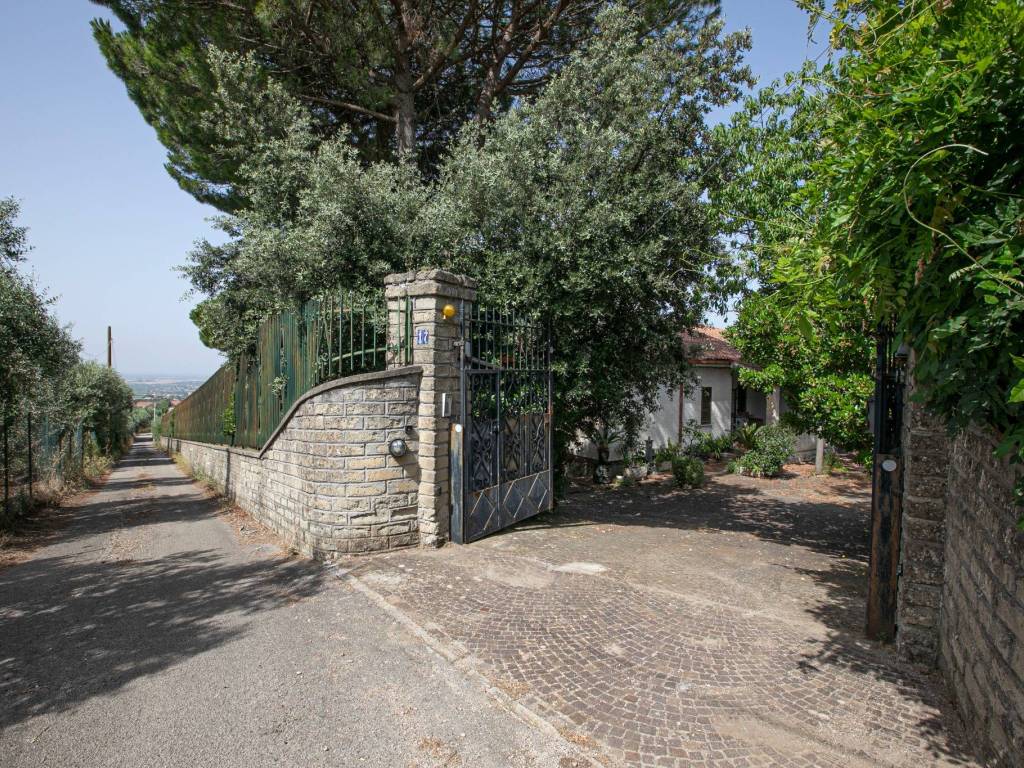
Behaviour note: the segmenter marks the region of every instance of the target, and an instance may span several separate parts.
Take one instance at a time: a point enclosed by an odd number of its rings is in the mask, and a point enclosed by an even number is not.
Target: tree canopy
[[[79,346],[69,333],[50,312],[52,301],[27,277],[18,272],[16,264],[28,253],[26,229],[17,225],[19,206],[15,198],[2,198],[0,202],[0,329],[0,361],[0,418],[8,418],[15,410],[20,401],[32,397],[47,380],[59,376],[77,363]]]
[[[252,131],[226,139],[203,118],[216,104],[216,76],[209,58],[211,49],[252,57],[262,76],[275,80],[309,113],[312,136],[319,141],[344,133],[364,162],[415,154],[422,170],[431,175],[462,125],[469,121],[486,121],[521,98],[536,95],[567,62],[571,54],[593,36],[604,0],[512,0],[495,3],[437,0],[427,2],[356,0],[341,3],[317,0],[93,0],[112,10],[125,28],[117,32],[107,20],[93,21],[94,35],[111,69],[123,80],[129,93],[168,150],[167,169],[182,187],[201,200],[230,211],[241,203],[235,177],[242,158],[253,145],[281,127],[273,110],[253,104]],[[627,0],[639,20],[637,35],[660,35],[679,26],[696,32],[717,15],[720,0]]]
[[[681,379],[684,367],[679,329],[699,322],[705,310],[722,304],[732,274],[715,209],[708,198],[730,175],[727,161],[705,119],[710,108],[733,101],[750,76],[740,60],[748,40],[744,34],[724,36],[717,21],[693,32],[681,26],[669,35],[647,36],[639,14],[616,7],[598,17],[599,33],[573,55],[540,95],[516,105],[492,123],[467,126],[432,179],[409,163],[364,163],[345,135],[317,142],[312,119],[277,82],[260,78],[250,56],[218,55],[210,59],[218,90],[231,95],[216,123],[226,130],[243,121],[253,103],[279,100],[290,121],[282,136],[261,142],[239,168],[239,185],[250,204],[219,222],[231,239],[224,245],[201,243],[184,269],[198,291],[210,297],[195,312],[204,339],[233,354],[247,346],[260,317],[331,288],[379,286],[385,273],[436,265],[478,277],[482,301],[536,315],[551,323],[555,338],[559,428],[564,441],[587,423],[650,409],[659,386]]]
[[[979,422],[1001,434],[1000,452],[1024,461],[1024,210],[1020,189],[1024,180],[1024,109],[1024,6],[1014,0],[959,0],[955,2],[905,2],[901,0],[841,1],[826,9],[824,2],[805,3],[830,23],[834,60],[806,70],[764,98],[770,121],[762,116],[743,127],[755,136],[761,126],[788,125],[765,140],[766,146],[804,153],[810,159],[780,208],[760,211],[777,235],[762,243],[761,255],[770,254],[771,278],[782,306],[795,307],[809,325],[866,312],[872,322],[896,320],[899,333],[916,354],[914,374],[923,403],[957,427]],[[786,134],[795,122],[814,129]]]

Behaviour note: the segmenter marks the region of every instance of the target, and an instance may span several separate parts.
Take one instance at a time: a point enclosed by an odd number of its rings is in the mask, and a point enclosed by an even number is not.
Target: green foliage
[[[778,305],[792,307],[809,320],[856,317],[865,311],[870,322],[897,320],[899,333],[915,352],[915,379],[920,399],[956,429],[973,422],[989,426],[1003,437],[998,452],[1024,461],[1024,371],[1015,361],[1024,356],[1024,207],[1020,192],[1024,178],[1024,136],[1020,129],[1024,104],[1024,5],[1013,0],[962,0],[934,3],[873,0],[866,3],[840,2],[826,11],[824,2],[804,3],[832,22],[832,49],[843,54],[817,69],[811,67],[761,96],[737,128],[749,157],[770,171],[763,187],[778,193],[782,203],[776,211],[749,196],[736,198],[757,209],[750,219],[769,219],[753,257],[770,265],[770,280],[783,296]],[[783,168],[795,153],[807,160],[794,171]],[[758,172],[750,170],[747,186]]]
[[[181,186],[202,201],[234,211],[248,199],[237,184],[239,168],[266,137],[282,136],[281,103],[272,99],[256,99],[246,120],[232,123],[237,128],[226,137],[208,118],[219,109],[223,95],[210,54],[215,49],[260,63],[252,77],[277,84],[310,119],[316,142],[346,135],[363,161],[371,162],[415,154],[423,170],[432,177],[453,137],[468,120],[484,121],[510,107],[514,100],[537,94],[564,65],[569,55],[595,35],[603,2],[574,0],[505,4],[427,0],[413,4],[358,0],[348,3],[241,0],[232,3],[182,2],[175,0],[93,0],[111,9],[125,27],[121,32],[102,19],[93,22],[94,37],[108,63],[169,152],[167,168]],[[643,36],[657,36],[667,27],[680,26],[696,30],[717,13],[719,0],[633,0]]]
[[[408,164],[375,163],[365,167],[348,136],[313,142],[314,124],[297,110],[285,133],[254,147],[241,167],[238,185],[249,205],[220,221],[229,243],[199,246],[185,270],[196,289],[210,298],[197,313],[204,339],[235,355],[246,347],[259,317],[328,288],[377,286],[385,274],[421,266],[440,266],[477,277],[482,302],[536,316],[551,325],[555,341],[556,439],[561,447],[577,435],[611,425],[632,435],[640,418],[654,408],[659,388],[681,381],[685,365],[677,329],[696,323],[707,309],[721,307],[732,275],[730,260],[719,241],[719,218],[708,197],[728,176],[728,161],[718,158],[714,133],[704,124],[707,110],[733,100],[750,76],[739,60],[748,40],[745,35],[723,36],[717,23],[694,33],[678,27],[656,36],[643,36],[644,20],[618,7],[599,16],[600,33],[570,59],[540,95],[515,107],[492,124],[464,130],[433,181]],[[223,56],[211,65],[221,91],[233,94],[229,109],[242,116],[219,121],[226,126],[242,120],[255,96],[251,60]],[[287,100],[278,90],[271,100]]]
[[[741,303],[736,323],[727,330],[727,335],[753,367],[740,369],[739,380],[742,385],[767,393],[778,386],[791,410],[786,415],[789,422],[797,431],[818,434],[829,442],[849,450],[866,451],[872,446],[867,420],[867,401],[874,391],[871,370],[873,359],[873,341],[866,331],[868,320],[865,312],[844,311],[827,317],[793,314],[792,308],[783,306],[790,294],[784,290],[766,286],[761,292],[748,295]],[[760,263],[765,264],[769,257],[763,254]]]
[[[130,445],[134,431],[131,424],[134,396],[130,387],[116,371],[94,362],[83,362],[74,367],[65,384],[65,393],[68,408],[74,420],[82,423],[85,429],[92,432],[101,451],[108,455],[118,455]]]
[[[787,427],[780,425],[769,425],[758,429],[754,437],[754,446],[734,463],[734,470],[756,477],[775,477],[780,473],[783,466],[792,454],[796,443],[795,433]]]
[[[130,426],[133,433],[141,432],[147,429],[151,426],[153,417],[153,408],[134,408],[130,415]]]
[[[77,362],[79,345],[51,313],[52,300],[41,291],[32,280],[19,273],[16,266],[28,251],[26,230],[16,224],[19,207],[14,198],[1,198],[0,203],[0,329],[0,416],[10,418],[18,406],[44,394],[51,381],[59,377]]]
[[[830,449],[825,451],[823,459],[823,469],[826,474],[839,473],[845,473],[846,469],[838,454],[833,450]]]
[[[689,455],[704,459],[712,459],[717,460],[721,459],[723,453],[731,449],[733,445],[733,438],[731,434],[715,437],[709,433],[696,433],[687,445],[685,451]]]
[[[235,407],[235,393],[232,392],[229,399],[228,404],[222,415],[222,431],[229,443],[231,438],[235,435],[236,430]]]
[[[739,427],[732,432],[732,440],[733,444],[742,450],[747,451],[754,447],[755,443],[756,434],[759,429],[759,425],[755,423],[749,423]]]
[[[669,441],[667,444],[656,450],[654,458],[656,464],[673,461],[676,458],[684,454],[680,445],[673,441]]]
[[[704,466],[702,461],[698,458],[691,456],[679,456],[672,460],[672,471],[675,484],[680,487],[689,487],[696,488],[702,486],[704,482]]]
[[[44,423],[61,438],[80,428],[94,432],[101,448],[108,453],[118,453],[130,440],[133,432],[131,415],[133,399],[131,389],[115,372],[92,363],[79,363],[79,344],[51,313],[52,301],[30,280],[17,271],[16,263],[23,260],[28,248],[25,229],[15,224],[19,208],[13,198],[0,199],[0,329],[0,416],[7,422],[32,412],[40,426]]]

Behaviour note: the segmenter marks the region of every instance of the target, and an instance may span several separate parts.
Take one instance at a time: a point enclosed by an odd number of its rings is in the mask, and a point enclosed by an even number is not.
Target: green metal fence
[[[20,512],[31,508],[35,492],[40,484],[58,487],[67,481],[81,476],[86,436],[80,423],[71,425],[51,420],[48,414],[25,407],[10,414],[6,419],[0,419],[0,468],[2,472],[3,494],[0,510],[0,528]]]
[[[399,365],[411,362],[412,314],[407,298],[389,313],[382,293],[369,300],[349,293],[338,292],[306,302],[299,310],[281,312],[262,321],[253,350],[226,364],[162,419],[158,432],[168,437],[254,448],[261,448],[290,408],[306,391],[324,382],[354,374],[385,369],[390,353]],[[389,348],[387,342],[388,322],[396,331],[396,342]]]

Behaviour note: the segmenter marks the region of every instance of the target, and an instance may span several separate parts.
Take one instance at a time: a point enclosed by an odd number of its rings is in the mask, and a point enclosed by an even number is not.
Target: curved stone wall
[[[296,403],[261,452],[174,439],[172,448],[183,456],[196,472],[214,480],[238,505],[282,536],[297,551],[318,559],[330,559],[340,554],[372,552],[417,544],[419,537],[417,514],[420,473],[417,422],[421,367],[410,366],[340,379],[315,388]],[[397,460],[388,453],[388,443],[397,437],[406,440],[409,451]]]

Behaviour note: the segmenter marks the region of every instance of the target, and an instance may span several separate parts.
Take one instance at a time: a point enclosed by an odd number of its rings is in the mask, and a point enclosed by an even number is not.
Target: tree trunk
[[[402,70],[396,74],[395,79],[396,93],[395,97],[396,137],[397,153],[400,158],[408,158],[414,154],[416,146],[416,112],[412,74],[406,70]]]

